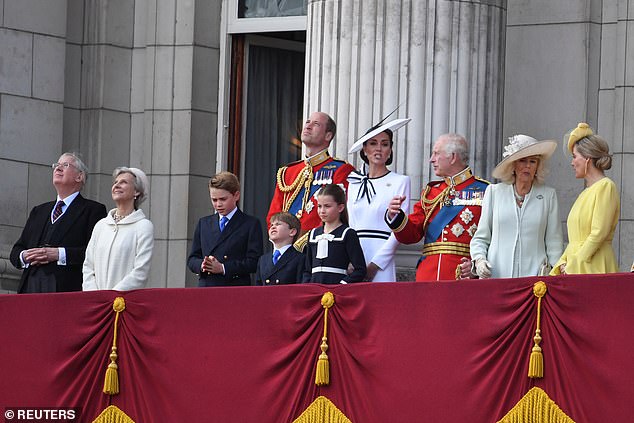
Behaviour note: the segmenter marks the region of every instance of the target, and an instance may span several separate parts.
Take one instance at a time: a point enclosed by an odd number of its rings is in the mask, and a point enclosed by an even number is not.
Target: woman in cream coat
[[[545,162],[552,154],[556,148],[555,141],[540,141],[525,135],[517,135],[510,138],[509,146],[505,147],[504,158],[493,171],[493,176],[503,181],[502,183],[489,185],[485,193],[480,221],[470,244],[470,251],[476,274],[481,278],[504,278],[528,276],[534,276],[545,273],[559,258],[563,250],[562,232],[556,193],[554,189],[543,185],[545,170]]]
[[[117,207],[95,225],[92,235],[87,247],[85,260],[83,266],[83,290],[115,290],[122,291],[143,288],[147,281],[153,249],[153,226],[138,206],[146,199],[149,188],[146,174],[138,168],[119,167],[113,173],[112,197]]]

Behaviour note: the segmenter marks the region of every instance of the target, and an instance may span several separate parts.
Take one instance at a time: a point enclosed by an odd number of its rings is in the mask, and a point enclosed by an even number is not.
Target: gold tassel
[[[528,373],[528,378],[542,378],[544,373],[544,369],[542,349],[539,345],[542,340],[540,327],[541,321],[541,301],[547,291],[547,286],[543,281],[539,281],[534,284],[533,293],[538,299],[537,306],[537,319],[535,335],[533,339],[534,343],[530,357]]]
[[[116,344],[117,340],[118,326],[118,322],[120,313],[125,310],[125,302],[123,297],[116,297],[113,303],[113,309],[116,313],[114,327],[114,332],[112,349],[109,357],[111,361],[108,366],[105,377],[103,392],[109,395],[115,395],[119,393],[118,367],[116,361],[118,357]]]
[[[330,384],[329,369],[329,359],[326,353],[328,347],[327,340],[327,321],[328,311],[334,304],[334,296],[331,292],[327,292],[322,296],[321,303],[324,309],[324,333],[322,338],[322,342],[320,346],[321,352],[318,358],[316,373],[315,383],[318,387]]]

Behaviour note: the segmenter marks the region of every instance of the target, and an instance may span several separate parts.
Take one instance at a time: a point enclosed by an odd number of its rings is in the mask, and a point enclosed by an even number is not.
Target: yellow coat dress
[[[560,274],[559,266],[566,262],[566,274],[597,274],[618,272],[618,267],[612,245],[612,240],[619,217],[620,201],[617,188],[613,181],[605,177],[581,192],[571,209],[567,221],[569,243],[562,256],[554,266],[551,275]]]

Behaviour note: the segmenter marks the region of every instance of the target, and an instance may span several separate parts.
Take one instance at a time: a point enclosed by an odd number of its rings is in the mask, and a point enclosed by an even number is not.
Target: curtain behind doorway
[[[304,53],[300,52],[260,46],[251,44],[249,48],[246,113],[244,163],[242,186],[242,205],[245,212],[258,217],[266,231],[266,217],[273,194],[277,169],[281,166],[301,158],[301,142],[298,137],[304,120],[302,111],[304,75]],[[270,243],[265,243],[265,249],[270,249]]]

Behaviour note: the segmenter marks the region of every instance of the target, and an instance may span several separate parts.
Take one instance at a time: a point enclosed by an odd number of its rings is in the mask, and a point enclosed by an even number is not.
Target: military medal
[[[454,188],[452,186],[447,196],[444,201],[444,206],[449,206],[453,205],[453,200],[456,194],[456,192]]]

